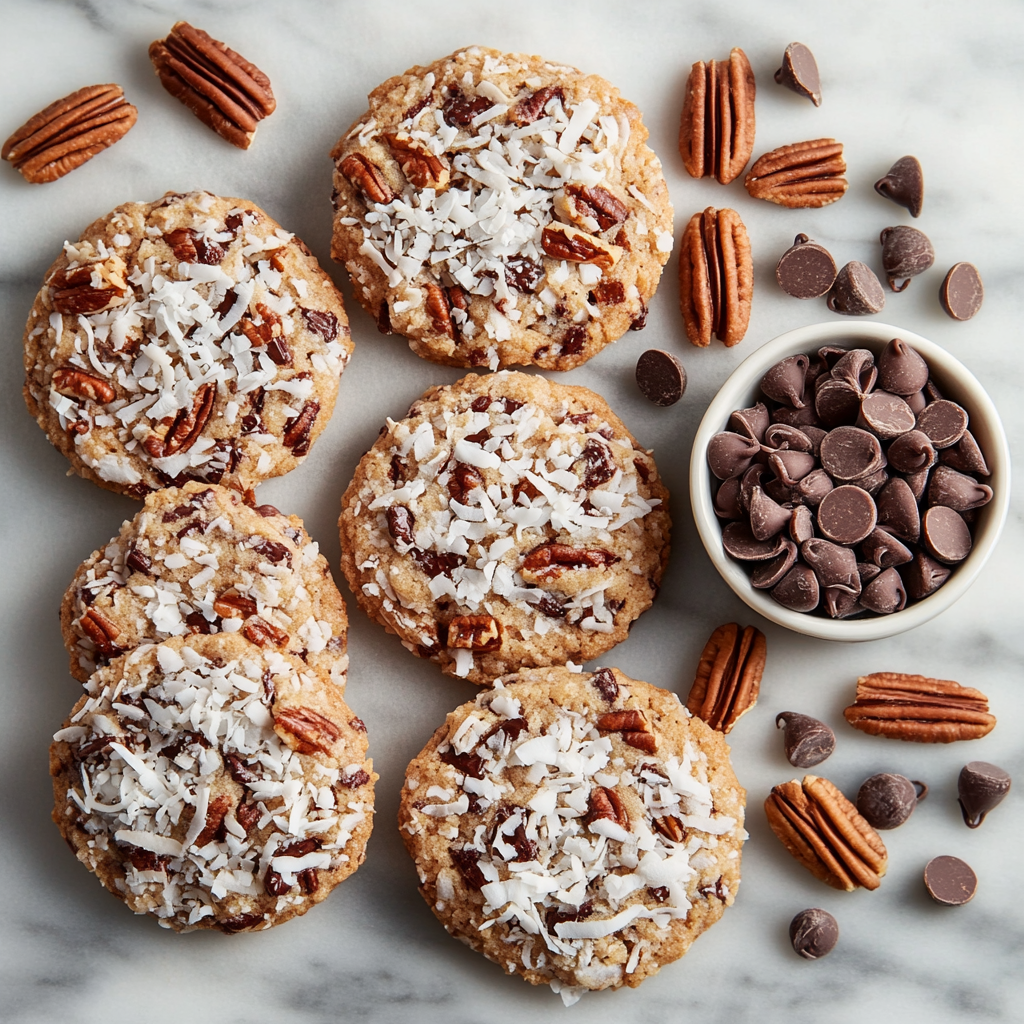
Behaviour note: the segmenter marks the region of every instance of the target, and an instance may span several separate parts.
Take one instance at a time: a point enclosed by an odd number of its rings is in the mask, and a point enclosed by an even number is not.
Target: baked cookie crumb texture
[[[206,927],[228,932],[261,930],[305,912],[361,865],[372,825],[374,772],[368,759],[365,727],[342,700],[340,693],[292,656],[263,650],[237,634],[177,638],[140,648],[100,669],[54,739],[50,754],[55,799],[54,820],[76,857],[135,912],[152,914],[164,926],[181,932]]]
[[[549,984],[569,1004],[586,991],[635,985],[684,954],[693,940],[718,919],[735,898],[739,883],[745,795],[733,772],[725,739],[688,713],[673,694],[609,668],[582,674],[559,668],[523,670],[454,711],[407,770],[399,814],[400,832],[418,870],[421,893],[450,934],[532,984]]]
[[[491,375],[470,375],[452,385],[429,389],[400,421],[391,421],[361,462],[342,500],[340,525],[343,571],[361,607],[416,655],[436,661],[444,672],[483,685],[517,668],[593,660],[626,638],[632,622],[653,603],[669,553],[668,497],[650,452],[642,449],[597,393],[518,372],[504,371]]]
[[[238,492],[222,486],[191,481],[181,488],[166,488],[148,495],[143,510],[123,525],[120,534],[82,563],[64,596],[61,611],[62,630],[73,676],[85,683],[96,668],[141,645],[187,634],[239,633],[262,648],[295,654],[343,690],[348,666],[346,609],[327,562],[297,516],[286,516],[269,504],[250,507]]]
[[[404,334],[416,355],[448,365],[497,368],[528,363],[560,371],[578,366],[629,329],[640,329],[673,244],[672,210],[660,162],[648,146],[640,112],[603,79],[535,57],[473,47],[388,80],[369,95],[370,108],[335,145],[333,257],[347,266],[356,295],[383,332]]]
[[[250,202],[196,191],[186,195],[169,193],[156,203],[126,203],[88,227],[78,242],[66,242],[36,298],[25,331],[25,396],[30,412],[77,473],[106,488],[140,498],[150,491],[194,479],[233,482],[244,489],[296,467],[331,416],[341,374],[353,349],[342,298],[305,245]]]

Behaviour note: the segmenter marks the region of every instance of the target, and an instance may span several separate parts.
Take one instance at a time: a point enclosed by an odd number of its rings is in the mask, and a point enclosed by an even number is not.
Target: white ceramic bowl
[[[876,321],[855,323],[829,322],[800,328],[777,337],[750,355],[729,377],[707,409],[696,434],[690,462],[690,490],[694,518],[704,546],[721,576],[744,602],[767,619],[802,634],[830,640],[867,641],[889,637],[922,624],[950,607],[973,583],[995,547],[1007,515],[1010,492],[1010,457],[1005,433],[993,403],[976,378],[948,352],[917,334]],[[969,414],[970,428],[987,460],[992,475],[984,481],[993,488],[993,500],[978,510],[971,554],[954,569],[948,581],[935,593],[893,614],[841,620],[790,611],[773,600],[768,592],[754,589],[742,564],[729,557],[723,549],[721,524],[713,511],[712,478],[705,455],[711,436],[726,429],[731,412],[752,406],[760,397],[759,383],[766,371],[781,359],[799,353],[814,354],[821,345],[868,348],[877,356],[892,338],[902,338],[923,356],[942,395],[962,405]]]

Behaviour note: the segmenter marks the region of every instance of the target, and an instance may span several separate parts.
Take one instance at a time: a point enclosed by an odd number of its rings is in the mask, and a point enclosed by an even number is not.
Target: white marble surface
[[[25,412],[20,395],[21,327],[43,273],[66,239],[120,202],[198,187],[254,199],[329,261],[330,144],[364,108],[365,92],[387,77],[473,42],[545,55],[606,76],[643,109],[669,181],[678,227],[705,205],[734,205],[750,229],[757,285],[749,334],[737,349],[693,350],[678,315],[673,257],[643,334],[632,334],[565,379],[600,390],[656,457],[672,492],[676,523],[674,552],[660,599],[608,662],[685,695],[698,652],[714,625],[753,618],[710,568],[690,519],[686,482],[690,442],[704,407],[733,367],[756,346],[790,328],[835,318],[820,302],[798,303],[776,289],[773,264],[799,230],[827,245],[840,263],[856,258],[879,266],[879,229],[911,220],[906,212],[874,195],[872,183],[905,152],[920,157],[928,183],[921,227],[938,250],[938,265],[889,302],[880,318],[927,336],[963,360],[993,394],[1019,465],[1024,433],[1021,375],[1022,141],[1024,9],[1017,0],[849,2],[620,2],[410,3],[77,0],[3,0],[2,136],[56,97],[93,82],[118,81],[139,109],[139,124],[120,144],[56,184],[30,187],[7,167],[0,168],[3,490],[2,838],[4,909],[0,926],[0,1018],[12,1022],[205,1019],[225,1022],[536,1021],[563,1016],[604,1022],[1017,1021],[1024,1019],[1023,819],[1018,791],[975,833],[961,825],[954,784],[963,762],[984,758],[1008,768],[1024,791],[1021,577],[1024,549],[1019,481],[1001,546],[973,588],[954,608],[908,635],[855,647],[810,640],[764,623],[770,654],[761,703],[732,733],[736,771],[750,792],[749,841],[738,902],[689,954],[638,989],[589,996],[569,1011],[547,989],[533,989],[449,939],[422,901],[393,821],[404,766],[451,707],[471,697],[471,688],[406,655],[394,639],[353,610],[349,701],[367,723],[380,780],[377,825],[362,869],[308,916],[261,935],[173,934],[130,914],[72,859],[49,819],[48,739],[76,698],[57,628],[58,600],[75,566],[134,512],[135,504],[73,477]],[[928,781],[933,793],[903,829],[886,835],[892,864],[878,892],[836,893],[814,880],[787,856],[766,826],[760,804],[771,785],[792,777],[772,721],[785,708],[817,715],[836,725],[840,744],[824,772],[850,794],[874,771],[895,770]],[[686,176],[675,148],[682,87],[693,60],[725,57],[734,44],[747,50],[758,81],[756,155],[781,144],[831,135],[845,142],[851,190],[839,204],[817,212],[789,211],[750,199],[738,181],[727,188]],[[397,415],[427,386],[459,375],[415,359],[401,340],[382,338],[359,308],[350,309],[356,348],[332,422],[301,470],[260,488],[260,498],[300,514],[336,566],[338,497],[386,414]],[[160,89],[145,47],[184,17],[234,46],[268,72],[280,104],[248,153],[228,147]],[[883,669],[918,671],[977,685],[989,695],[1000,726],[985,740],[936,749],[861,736],[840,720],[858,674]],[[691,381],[684,401],[665,411],[646,404],[632,382],[635,359],[647,347],[666,347],[682,357]],[[974,903],[952,911],[930,903],[919,878],[925,861],[941,852],[963,856],[976,868],[981,883]],[[827,907],[841,922],[841,944],[827,961],[803,962],[790,950],[785,932],[793,913],[807,906]],[[958,259],[976,262],[988,287],[984,309],[972,322],[955,324],[938,308],[937,291],[945,269]],[[819,110],[771,81],[785,45],[796,38],[811,46],[822,70],[824,102]]]

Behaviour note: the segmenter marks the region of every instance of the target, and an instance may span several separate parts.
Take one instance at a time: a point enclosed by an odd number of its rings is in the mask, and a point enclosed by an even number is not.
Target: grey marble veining
[[[1018,789],[975,833],[963,827],[955,801],[956,774],[966,760],[986,759],[1006,767],[1024,790],[1024,624],[1019,596],[1024,546],[1020,482],[997,553],[969,593],[947,613],[909,634],[855,647],[806,639],[765,624],[770,657],[760,704],[731,734],[735,767],[750,796],[743,882],[735,907],[679,961],[635,991],[590,995],[569,1011],[546,989],[532,989],[447,937],[422,900],[394,824],[403,769],[450,708],[474,692],[407,654],[351,604],[349,701],[367,723],[380,783],[376,826],[364,867],[311,914],[262,935],[172,934],[130,914],[72,859],[49,820],[48,739],[76,699],[56,623],[60,596],[78,562],[113,534],[135,504],[74,477],[23,410],[19,337],[38,282],[65,239],[121,202],[194,187],[251,198],[296,233],[329,265],[331,144],[364,108],[366,92],[389,76],[473,42],[538,53],[604,75],[641,107],[669,181],[678,227],[705,205],[734,206],[748,226],[756,260],[751,330],[738,348],[691,349],[681,328],[672,259],[643,335],[629,335],[569,378],[601,392],[655,455],[673,496],[674,552],[661,597],[609,660],[634,676],[686,693],[703,640],[721,622],[754,618],[713,572],[690,519],[686,482],[690,442],[705,406],[734,367],[759,344],[793,327],[837,318],[822,303],[790,300],[774,285],[774,261],[802,230],[837,257],[879,264],[878,232],[889,224],[912,223],[931,236],[937,265],[889,302],[879,318],[929,337],[965,362],[995,398],[1018,465],[1024,442],[1020,333],[1024,143],[1019,128],[1024,101],[1024,7],[1016,0],[820,4],[651,0],[647,2],[388,3],[80,0],[76,3],[4,0],[3,136],[53,99],[92,82],[118,81],[141,115],[124,141],[56,184],[31,187],[0,166],[0,281],[3,583],[0,628],[5,656],[0,733],[5,908],[0,929],[0,1019],[21,1024],[125,1018],[159,1022],[197,1017],[222,1022],[534,1022],[565,1016],[600,1024],[646,1022],[1014,1022],[1024,1020],[1024,826]],[[836,725],[840,746],[822,770],[850,795],[867,775],[889,769],[927,780],[932,792],[904,828],[886,835],[891,867],[878,892],[834,893],[795,865],[769,832],[760,806],[771,785],[793,776],[772,723],[780,709],[811,713]],[[833,135],[845,143],[851,189],[839,204],[817,211],[788,211],[749,199],[738,181],[726,187],[686,176],[675,147],[683,83],[693,60],[724,57],[735,44],[747,50],[758,81],[756,154],[787,143]],[[261,486],[260,498],[300,514],[335,567],[337,500],[385,415],[398,415],[426,386],[461,374],[416,359],[399,338],[383,338],[350,300],[355,349],[331,424],[299,471]],[[247,153],[229,147],[162,91],[145,48],[183,17],[227,41],[269,73],[280,105]],[[841,723],[857,674],[883,669],[922,672],[976,685],[989,695],[1000,724],[989,738],[939,749],[864,737]],[[691,381],[683,402],[667,411],[646,404],[632,382],[636,357],[647,347],[668,348],[683,359]],[[919,880],[925,861],[942,852],[963,856],[980,875],[979,895],[963,909],[938,908]],[[946,268],[960,259],[977,263],[987,285],[984,309],[972,322],[955,324],[940,311],[936,294]],[[824,906],[840,920],[841,945],[821,963],[795,958],[785,934],[791,915],[807,906]],[[824,101],[820,110],[771,81],[785,45],[797,38],[812,47],[822,72]],[[875,195],[871,185],[905,152],[922,160],[928,188],[920,220]]]

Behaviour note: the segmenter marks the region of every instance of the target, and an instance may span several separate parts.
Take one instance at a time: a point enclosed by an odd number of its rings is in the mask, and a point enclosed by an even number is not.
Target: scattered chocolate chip
[[[884,228],[880,236],[882,251],[883,268],[890,288],[896,292],[902,292],[909,284],[911,278],[924,272],[933,265],[935,258],[934,249],[930,241],[924,233],[912,227],[903,225]],[[898,279],[904,282],[897,286]]]
[[[929,552],[940,562],[947,564],[955,564],[966,558],[972,548],[972,540],[969,528],[960,514],[947,506],[938,505],[928,509],[922,518],[922,535]]]
[[[775,73],[774,78],[776,82],[811,100],[816,107],[821,105],[820,76],[814,56],[808,47],[798,42],[793,42],[787,46],[783,56],[782,65]]]
[[[922,210],[924,186],[922,168],[917,158],[908,155],[901,158],[893,164],[887,174],[875,183],[875,190],[884,197],[909,210],[913,217],[918,217]]]
[[[866,491],[856,485],[845,485],[834,488],[822,500],[817,511],[817,522],[819,530],[825,538],[841,545],[853,546],[864,540],[875,528],[877,517],[875,501]]]
[[[967,261],[955,264],[948,272],[940,289],[940,301],[945,312],[954,319],[962,321],[970,319],[980,310],[984,295],[984,289],[980,275],[976,267]]]
[[[803,234],[797,234],[793,245],[780,258],[776,268],[776,278],[780,288],[790,296],[800,299],[818,298],[828,293],[835,280],[837,271],[835,263],[829,252]]]
[[[977,876],[967,863],[960,859],[952,856],[938,856],[929,861],[924,870],[924,882],[930,896],[938,903],[949,906],[957,906],[965,904],[973,898],[977,889]]]
[[[918,803],[926,797],[929,788],[923,783],[912,781],[901,775],[893,773],[880,773],[869,778],[860,787],[856,801],[857,810],[873,828],[885,830],[896,828],[907,821]]]
[[[684,394],[687,382],[685,370],[677,358],[664,350],[651,349],[643,353],[639,358],[636,365],[636,378],[638,386],[645,397],[657,406],[667,407],[676,403]]]
[[[826,911],[816,907],[799,912],[792,920],[789,930],[790,939],[795,952],[803,958],[813,960],[828,955],[834,948],[838,940],[839,931],[836,919]]]
[[[981,761],[973,761],[964,766],[958,778],[958,798],[965,824],[972,829],[979,827],[988,813],[1001,803],[1010,789],[1011,779],[1008,773],[995,765]]]
[[[808,768],[823,762],[833,753],[835,746],[835,734],[827,725],[812,717],[792,712],[782,712],[776,716],[776,728],[783,722],[784,728],[784,740],[786,757],[794,767]]]
[[[865,264],[859,261],[851,261],[840,270],[828,295],[827,305],[831,311],[847,315],[858,316],[878,313],[885,306],[885,296],[881,285],[873,271]]]

